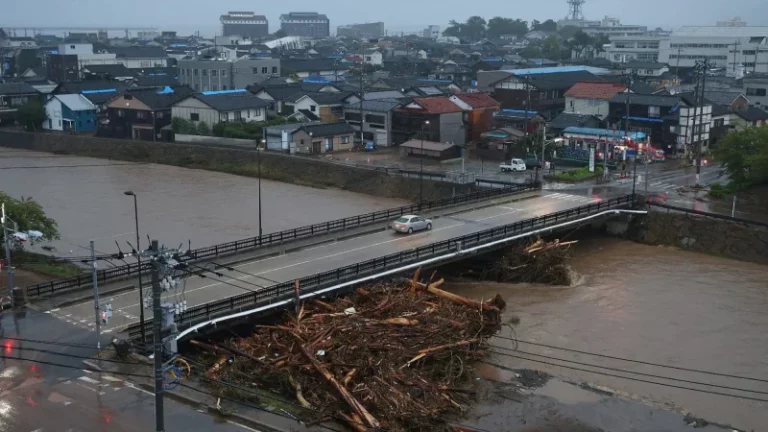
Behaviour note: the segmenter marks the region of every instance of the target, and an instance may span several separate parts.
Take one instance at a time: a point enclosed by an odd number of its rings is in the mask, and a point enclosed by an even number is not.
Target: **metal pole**
[[[138,216],[137,197],[135,193],[133,195],[134,202],[135,218],[136,241],[137,257],[139,290],[140,298],[140,329],[142,344],[146,343],[145,317],[144,306],[144,300],[141,271],[141,255],[140,240]]]
[[[732,209],[731,216],[734,217],[735,217],[736,207],[737,196],[735,194],[733,197]]]
[[[691,120],[691,140],[690,144],[686,142],[686,156],[688,156],[689,148],[695,151],[696,137],[695,131],[698,102],[699,83],[698,78],[698,62],[696,62],[693,71],[695,84],[694,93],[694,99],[693,116]],[[686,161],[690,161],[690,157],[688,157]],[[686,121],[687,124],[687,118]]]
[[[702,135],[706,130],[705,124],[704,124],[705,94],[706,77],[708,68],[708,59],[705,58],[701,75],[701,86],[700,97],[701,105],[699,122]],[[701,158],[702,148],[702,143],[703,139],[700,139],[697,145],[696,175],[696,185],[699,186],[700,184]]]
[[[156,432],[164,432],[163,390],[163,379],[162,375],[163,363],[161,334],[162,320],[160,279],[160,264],[157,260],[158,254],[158,240],[152,240],[151,245],[153,259],[152,278],[153,300],[153,343],[154,365],[155,393]]]
[[[257,154],[258,176],[258,210],[259,232],[259,236],[262,236],[263,232],[262,227],[262,212],[261,189],[261,163],[260,158],[261,150],[260,145],[257,148]]]
[[[423,200],[423,169],[424,147],[424,135],[422,131],[422,133],[420,159],[419,193],[419,209],[420,211],[422,206]]]
[[[647,197],[648,191],[648,181],[649,159],[647,153],[644,158],[645,162],[645,194]]]
[[[546,132],[546,124],[543,125],[542,136],[542,148],[541,165],[543,168],[545,161],[545,155],[544,157],[545,152]]]
[[[90,245],[92,264],[92,280],[94,300],[95,316],[96,340],[96,346],[99,353],[100,353],[100,311],[99,298],[98,285],[97,262],[95,258],[95,248],[94,241],[90,240]]]
[[[4,203],[3,205],[2,210],[2,217],[4,240],[4,246],[6,258],[6,263],[8,274],[8,293],[12,308],[14,305],[13,280],[13,269],[11,261],[11,257],[9,237],[7,227],[7,220],[8,218],[5,213]]]

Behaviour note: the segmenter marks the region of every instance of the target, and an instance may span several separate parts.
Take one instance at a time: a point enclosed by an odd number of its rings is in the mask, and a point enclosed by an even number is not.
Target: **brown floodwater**
[[[499,291],[508,303],[507,318],[517,314],[522,320],[515,330],[519,339],[590,352],[688,368],[768,380],[768,267],[669,248],[643,245],[616,239],[597,238],[581,242],[575,250],[571,265],[576,274],[574,286],[562,287],[486,283],[450,284],[451,291],[477,298],[488,298]],[[741,399],[634,381],[498,355],[492,361],[513,368],[537,369],[577,381],[591,382],[666,408],[688,412],[708,420],[748,430],[768,430],[768,402]],[[635,375],[601,369],[605,373],[693,388],[768,400],[768,382],[758,382],[649,366],[524,344],[520,344],[518,350],[589,364],[762,392],[752,393]],[[597,369],[518,353],[522,357],[589,370]],[[513,342],[497,338],[492,343],[497,346],[513,348]],[[500,334],[510,336],[511,332],[505,328]]]
[[[114,240],[120,241],[123,252],[128,250],[125,240],[135,243],[133,198],[122,194],[129,189],[138,195],[139,220],[142,246],[147,246],[146,233],[172,248],[191,240],[193,249],[258,235],[258,179],[208,171],[153,164],[141,164],[0,148],[0,190],[14,197],[33,197],[59,225],[61,240],[53,242],[59,256],[81,256],[89,254],[88,241],[96,238],[96,249],[105,253],[118,252]],[[265,180],[261,180],[262,224],[264,234],[407,204],[404,200],[382,198],[333,189],[321,189]]]

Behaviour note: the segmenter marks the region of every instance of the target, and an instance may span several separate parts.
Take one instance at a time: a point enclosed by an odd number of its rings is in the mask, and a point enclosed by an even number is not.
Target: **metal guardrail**
[[[346,266],[298,279],[299,285],[302,293],[312,292],[332,285],[393,268],[455,251],[459,245],[463,248],[472,247],[514,235],[520,234],[615,208],[634,204],[635,196],[630,194],[624,196],[509,224],[462,236]],[[191,308],[176,316],[176,322],[180,330],[195,324],[203,319],[207,320],[243,307],[250,308],[277,302],[295,295],[295,281],[291,280],[270,286],[261,290],[210,302]],[[135,339],[141,335],[140,324],[134,324],[126,329],[129,338]],[[146,334],[151,334],[151,320],[145,320]]]
[[[734,222],[749,226],[761,227],[763,228],[768,229],[768,223],[764,222],[734,217],[726,215],[708,212],[680,207],[654,202],[647,200],[646,203],[649,207],[658,207],[677,212],[710,218]]]
[[[424,202],[421,206],[417,204],[388,209],[346,218],[258,236],[193,250],[189,252],[187,260],[195,261],[215,257],[229,255],[306,238],[393,219],[398,216],[468,203],[530,191],[539,187],[535,182],[519,185],[511,185],[502,189],[484,190],[433,201]],[[45,282],[27,287],[27,295],[31,298],[55,294],[59,292],[72,289],[92,282],[92,275],[81,275],[72,278]],[[137,264],[129,264],[122,266],[97,271],[98,283],[104,283],[135,274],[139,271]],[[151,263],[142,263],[140,271],[144,273],[151,269]]]

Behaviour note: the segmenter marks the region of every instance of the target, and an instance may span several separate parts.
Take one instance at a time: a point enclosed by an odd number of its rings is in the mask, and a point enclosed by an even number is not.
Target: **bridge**
[[[314,295],[325,290],[343,289],[356,281],[368,280],[377,275],[398,273],[418,265],[437,264],[461,257],[464,252],[500,246],[511,240],[564,227],[574,221],[613,214],[613,210],[631,207],[635,196],[625,195],[609,200],[559,193],[540,193],[523,200],[514,201],[520,191],[514,194],[496,195],[495,199],[475,201],[467,205],[422,213],[434,217],[433,230],[406,236],[395,235],[381,225],[367,232],[318,241],[313,245],[304,243],[297,247],[255,256],[251,255],[224,263],[216,260],[197,261],[196,268],[217,269],[218,275],[207,271],[204,277],[188,274],[179,292],[164,295],[164,302],[187,301],[188,308],[175,317],[180,330],[193,331],[214,319],[246,317],[259,310],[291,301],[294,295],[294,285],[297,280],[303,295]],[[134,339],[140,334],[139,318],[140,302],[134,289],[110,297],[114,314],[104,332],[124,331]],[[90,327],[93,320],[93,303],[84,299],[81,303],[52,308],[47,311],[73,324]],[[151,320],[145,320],[147,334],[151,334]],[[487,193],[504,191],[498,189]]]

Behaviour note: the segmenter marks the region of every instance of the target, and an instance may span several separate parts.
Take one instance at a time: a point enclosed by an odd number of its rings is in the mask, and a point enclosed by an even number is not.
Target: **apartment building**
[[[662,42],[658,61],[675,67],[690,68],[694,66],[696,61],[708,59],[712,68],[723,68],[727,71],[735,72],[743,68],[748,72],[753,72],[757,73],[768,72],[768,27],[747,26],[741,27],[709,26],[684,26],[672,33],[668,41]]]
[[[330,36],[330,22],[328,18],[325,14],[320,14],[316,12],[289,12],[291,13],[281,15],[280,19],[281,23],[281,29],[289,36],[314,37],[321,38]]]
[[[269,36],[269,32],[268,19],[263,15],[257,15],[252,11],[229,11],[226,15],[221,15],[220,20],[223,36],[241,36],[253,39]]]
[[[188,85],[196,91],[213,91],[237,89],[243,89],[250,85],[260,83],[273,76],[281,76],[280,59],[244,57],[236,60],[202,59],[183,59],[178,61],[179,71],[179,82]]]

